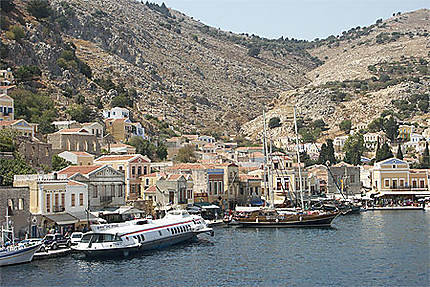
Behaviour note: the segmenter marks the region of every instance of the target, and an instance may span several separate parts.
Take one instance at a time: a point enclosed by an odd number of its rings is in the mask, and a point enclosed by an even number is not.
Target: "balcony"
[[[65,211],[65,207],[63,206],[53,206],[52,212],[63,212]]]

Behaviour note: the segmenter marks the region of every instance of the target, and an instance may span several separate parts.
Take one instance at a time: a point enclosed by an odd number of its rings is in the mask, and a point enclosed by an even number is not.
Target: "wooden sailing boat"
[[[263,142],[265,154],[264,169],[264,174],[268,176],[269,180],[268,181],[265,175],[265,185],[268,189],[270,197],[270,205],[268,208],[246,212],[238,213],[233,216],[234,223],[244,227],[329,227],[334,219],[341,213],[338,210],[334,211],[329,211],[317,210],[315,211],[305,210],[303,196],[303,187],[300,163],[300,157],[298,145],[298,137],[296,115],[296,111],[294,106],[294,121],[296,137],[296,150],[299,169],[298,171],[300,180],[300,207],[290,211],[283,211],[279,210],[274,207],[274,193],[272,185],[271,172],[271,166],[267,160],[269,156],[267,141],[267,135],[265,114],[263,110],[263,125],[264,133]]]

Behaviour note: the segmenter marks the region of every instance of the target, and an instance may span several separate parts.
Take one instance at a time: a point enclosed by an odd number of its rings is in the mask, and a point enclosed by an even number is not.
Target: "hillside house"
[[[14,119],[14,102],[13,98],[5,94],[0,94],[0,121],[13,121]]]

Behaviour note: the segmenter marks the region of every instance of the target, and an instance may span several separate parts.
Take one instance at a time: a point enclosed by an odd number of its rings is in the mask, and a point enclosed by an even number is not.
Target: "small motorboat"
[[[30,245],[22,244],[10,245],[1,249],[0,250],[0,266],[12,265],[31,262],[35,253],[40,249],[42,243],[35,243]]]

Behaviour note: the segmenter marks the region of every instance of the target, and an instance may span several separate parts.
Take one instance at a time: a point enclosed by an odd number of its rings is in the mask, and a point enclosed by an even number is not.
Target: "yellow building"
[[[14,102],[13,98],[5,94],[1,94],[0,97],[0,121],[10,121],[14,120]]]
[[[407,162],[395,158],[392,158],[376,163],[372,172],[372,189],[379,197],[392,198],[394,197],[399,198],[406,198],[413,199],[418,196],[429,196],[430,194],[428,180],[429,182],[428,176],[429,178],[428,170],[424,169],[410,169]]]
[[[3,85],[9,85],[14,82],[14,77],[11,69],[9,68],[6,70],[0,70],[0,84]]]
[[[94,161],[94,155],[92,155],[86,152],[72,151],[66,151],[59,153],[58,156],[70,162],[75,165],[81,166],[92,165]]]
[[[398,138],[402,139],[402,140],[406,141],[410,140],[411,134],[412,134],[414,130],[414,126],[408,125],[399,125],[398,132]]]
[[[10,129],[16,131],[19,135],[30,138],[34,138],[35,134],[37,130],[37,124],[31,124],[24,120],[25,119],[21,119],[19,120],[12,120],[8,121],[6,120],[0,121],[0,129]]]

